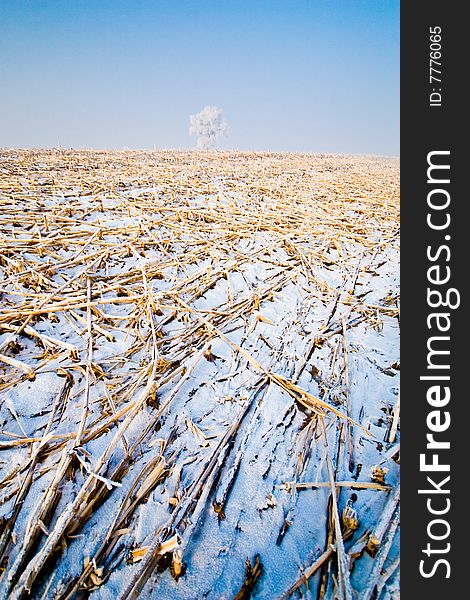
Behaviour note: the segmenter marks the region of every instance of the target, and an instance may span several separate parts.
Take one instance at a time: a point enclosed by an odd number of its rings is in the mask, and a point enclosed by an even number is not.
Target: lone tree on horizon
[[[197,148],[201,150],[209,150],[214,148],[217,139],[222,136],[227,136],[230,130],[229,126],[225,118],[221,109],[215,106],[206,106],[198,113],[190,116],[190,120],[189,135],[197,135]]]

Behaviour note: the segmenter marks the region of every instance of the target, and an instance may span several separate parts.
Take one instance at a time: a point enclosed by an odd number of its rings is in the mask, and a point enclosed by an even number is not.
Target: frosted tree
[[[189,135],[197,135],[197,148],[203,150],[208,150],[213,148],[217,139],[222,136],[228,135],[230,129],[221,109],[215,106],[206,106],[198,113],[190,116],[190,120]]]

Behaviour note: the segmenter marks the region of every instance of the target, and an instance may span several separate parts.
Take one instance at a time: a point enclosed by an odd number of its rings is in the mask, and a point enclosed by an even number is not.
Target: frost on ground
[[[50,151],[0,151],[1,261],[0,362],[0,597],[124,599],[140,597],[161,599],[394,598],[398,597],[399,507],[399,267],[398,162],[393,159],[294,154]]]

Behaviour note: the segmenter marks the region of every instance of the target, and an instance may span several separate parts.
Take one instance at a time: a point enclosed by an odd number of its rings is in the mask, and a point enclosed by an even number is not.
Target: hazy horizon
[[[63,148],[109,150],[193,150],[196,140],[188,135],[189,117],[209,104],[221,107],[232,130],[228,137],[219,141],[218,148],[225,151],[294,152],[399,157],[399,1],[358,0],[352,3],[345,0],[230,2],[218,1],[103,1],[40,0],[0,3],[0,75],[2,80],[0,142],[1,148]]]
[[[329,156],[367,158],[401,159],[399,154],[375,154],[369,153],[306,151],[284,150],[271,150],[267,149],[253,150],[249,150],[241,148],[217,148],[207,151],[192,147],[188,148],[165,148],[125,147],[119,148],[99,147],[73,146],[67,147],[60,145],[53,145],[49,146],[6,146],[0,147],[0,151],[36,151],[40,152],[53,151],[65,151],[106,153],[133,152],[156,153],[163,153],[167,152],[180,153],[190,153],[206,155],[214,153],[229,154],[239,153],[242,154],[288,154],[311,155],[315,156],[322,155]]]

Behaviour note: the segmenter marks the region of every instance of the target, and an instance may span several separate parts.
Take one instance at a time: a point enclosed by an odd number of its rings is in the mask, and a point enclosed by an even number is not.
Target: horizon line
[[[342,152],[322,151],[318,150],[312,151],[271,150],[225,149],[199,150],[195,148],[191,149],[173,148],[131,148],[127,147],[119,148],[115,148],[73,147],[65,147],[58,145],[49,147],[43,146],[4,146],[0,147],[0,152],[9,151],[71,151],[80,152],[115,153],[133,152],[156,153],[162,152],[183,153],[191,153],[205,155],[213,154],[217,153],[222,154],[288,154],[337,156],[346,157],[365,157],[388,158],[400,159],[400,154],[376,154],[369,152]]]

